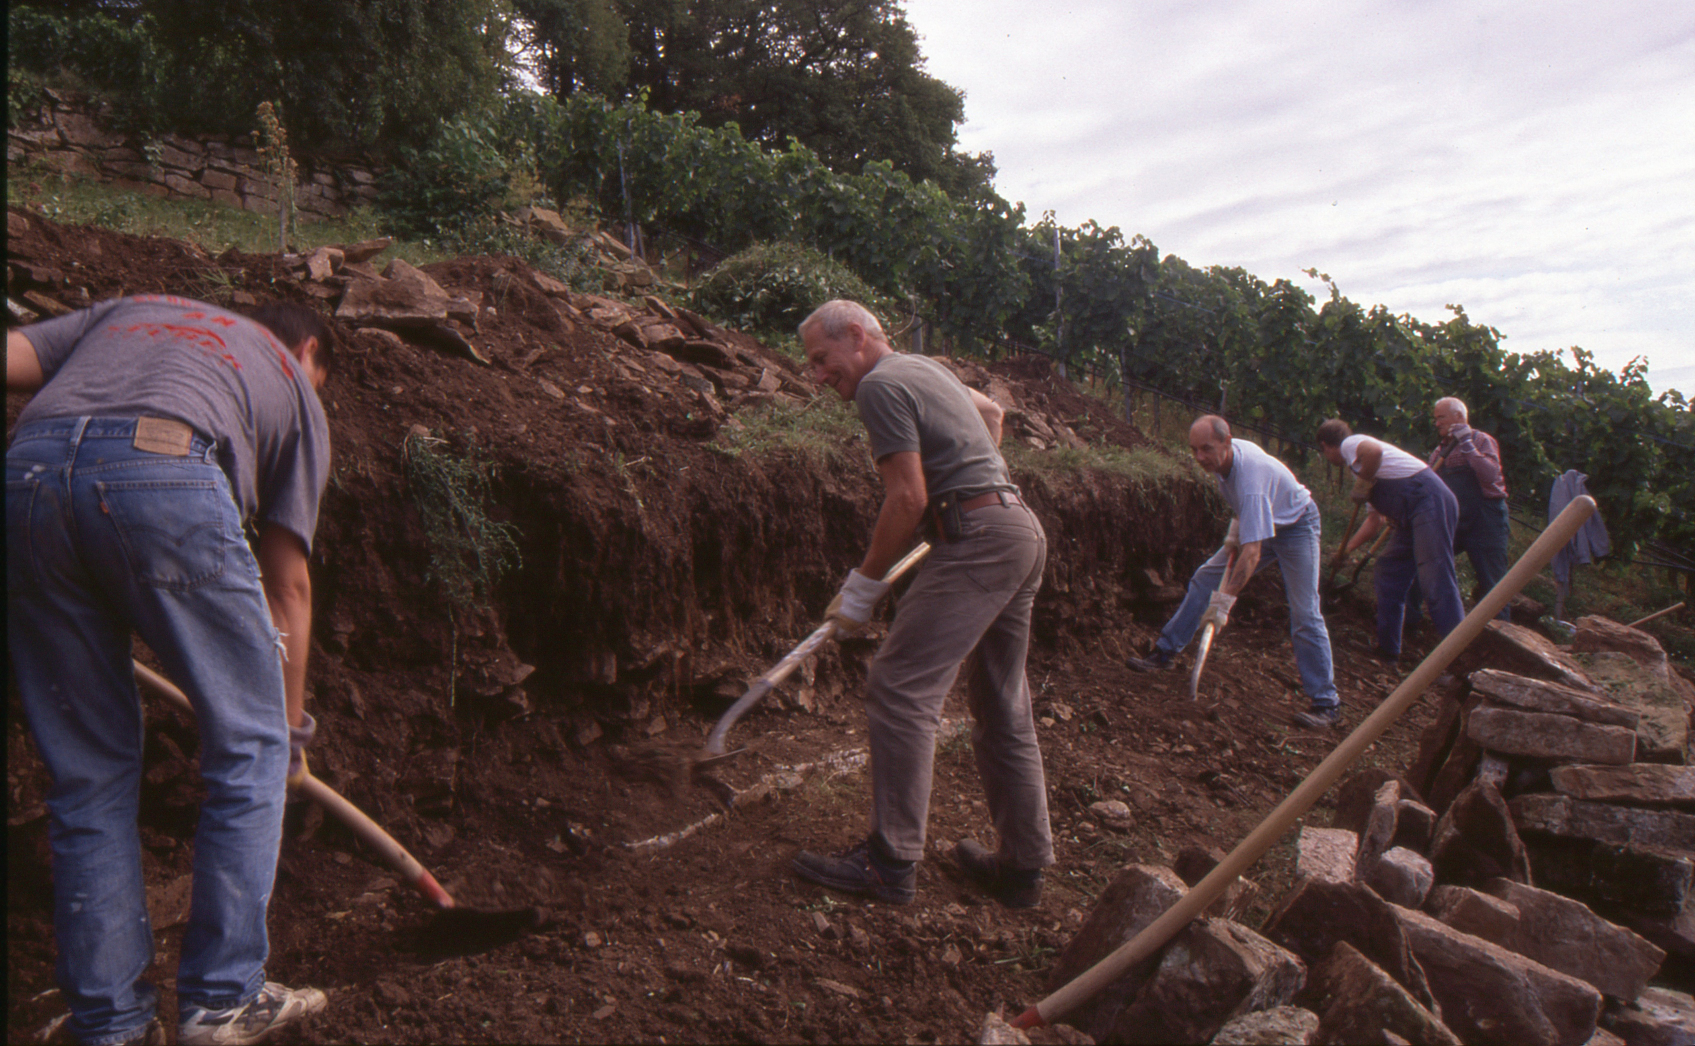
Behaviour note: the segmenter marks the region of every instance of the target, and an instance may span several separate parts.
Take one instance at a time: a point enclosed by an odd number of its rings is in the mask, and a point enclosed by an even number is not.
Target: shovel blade
[[[1190,677],[1188,691],[1190,700],[1198,700],[1198,685],[1215,633],[1215,625],[1209,622],[1203,628],[1195,662]]]

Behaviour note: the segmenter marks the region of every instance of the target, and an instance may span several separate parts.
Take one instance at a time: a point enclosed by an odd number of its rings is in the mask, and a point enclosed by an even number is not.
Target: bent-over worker
[[[195,836],[192,904],[176,979],[179,1043],[252,1043],[326,1006],[324,993],[267,982],[267,913],[278,861],[287,782],[301,780],[314,723],[303,707],[312,600],[307,562],[330,457],[328,425],[317,394],[331,366],[331,333],[317,313],[297,305],[262,305],[251,318],[184,298],[151,295],[113,300],[7,334],[7,388],[39,391],[21,413],[7,457],[8,644],[22,704],[48,772],[58,982],[70,1009],[68,1031],[83,1043],[164,1042],[154,987],[141,978],[153,958],[137,823],[145,722],[131,666],[131,634],[138,633],[195,705],[205,795]],[[256,555],[243,532],[247,524],[257,527]]]
[[[899,603],[891,628],[870,667],[866,684],[872,792],[870,831],[865,841],[834,857],[803,851],[793,861],[798,875],[824,886],[893,903],[911,903],[916,897],[916,863],[924,854],[936,733],[944,699],[964,662],[973,723],[972,744],[999,846],[994,852],[968,838],[954,852],[970,879],[1008,907],[1039,904],[1044,867],[1052,863],[1053,851],[1041,754],[1038,748],[1025,669],[1033,600],[1041,582],[1047,548],[1043,528],[1019,496],[998,450],[1003,410],[933,359],[894,352],[874,315],[857,303],[837,299],[820,307],[799,326],[813,378],[856,404],[886,492],[864,561],[848,577],[828,611],[843,634],[862,628],[889,586],[878,579],[897,561],[929,518],[934,549]]]
[[[1373,655],[1392,663],[1400,657],[1405,604],[1415,577],[1429,606],[1433,621],[1443,637],[1464,619],[1454,566],[1453,537],[1458,515],[1457,501],[1448,486],[1422,461],[1396,447],[1364,435],[1354,435],[1346,422],[1331,418],[1322,423],[1316,435],[1322,455],[1333,464],[1346,465],[1356,476],[1350,497],[1357,504],[1369,503],[1373,511],[1397,528],[1377,561],[1376,581],[1377,644]],[[1368,518],[1337,552],[1338,562],[1370,538],[1381,521]]]
[[[1331,644],[1320,606],[1320,511],[1311,496],[1286,465],[1250,441],[1233,438],[1224,418],[1209,414],[1194,421],[1189,432],[1190,447],[1198,465],[1217,476],[1220,492],[1233,514],[1224,545],[1193,573],[1185,598],[1147,656],[1129,658],[1130,667],[1150,672],[1168,667],[1177,653],[1186,648],[1200,627],[1209,622],[1222,629],[1241,589],[1257,571],[1275,562],[1280,565],[1290,616],[1290,633],[1303,689],[1310,699],[1311,707],[1292,716],[1297,725],[1323,729],[1339,722],[1339,696],[1334,682]]]

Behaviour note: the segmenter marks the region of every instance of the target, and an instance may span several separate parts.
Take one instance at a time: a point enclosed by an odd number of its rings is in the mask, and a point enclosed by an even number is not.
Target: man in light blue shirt
[[[1290,615],[1291,636],[1303,688],[1311,700],[1311,708],[1292,717],[1298,725],[1324,729],[1339,723],[1339,699],[1334,680],[1330,642],[1319,604],[1320,554],[1320,514],[1310,494],[1285,465],[1252,442],[1232,438],[1226,420],[1212,414],[1195,420],[1188,435],[1196,463],[1219,477],[1220,492],[1234,515],[1224,545],[1194,572],[1184,600],[1147,657],[1129,659],[1130,667],[1147,672],[1166,668],[1205,622],[1222,630],[1238,593],[1256,572],[1273,562],[1280,564]]]

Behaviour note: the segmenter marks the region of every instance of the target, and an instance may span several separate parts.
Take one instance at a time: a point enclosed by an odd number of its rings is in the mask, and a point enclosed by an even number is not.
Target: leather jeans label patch
[[[190,453],[193,436],[193,429],[184,422],[168,419],[144,417],[138,419],[132,444],[136,450],[173,456],[185,456]]]

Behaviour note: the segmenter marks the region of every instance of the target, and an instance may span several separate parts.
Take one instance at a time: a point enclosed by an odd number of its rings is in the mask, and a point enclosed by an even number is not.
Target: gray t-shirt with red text
[[[181,420],[215,442],[244,521],[282,526],[300,537],[309,551],[330,463],[330,436],[322,404],[298,360],[266,327],[210,304],[172,296],[149,295],[114,300],[24,328],[48,381],[21,413],[19,423],[59,417],[157,417]]]
[[[883,357],[860,381],[853,399],[869,434],[873,456],[878,460],[897,452],[918,452],[930,498],[953,491],[1014,490],[1009,473],[966,386],[948,368],[926,357],[898,353]]]

